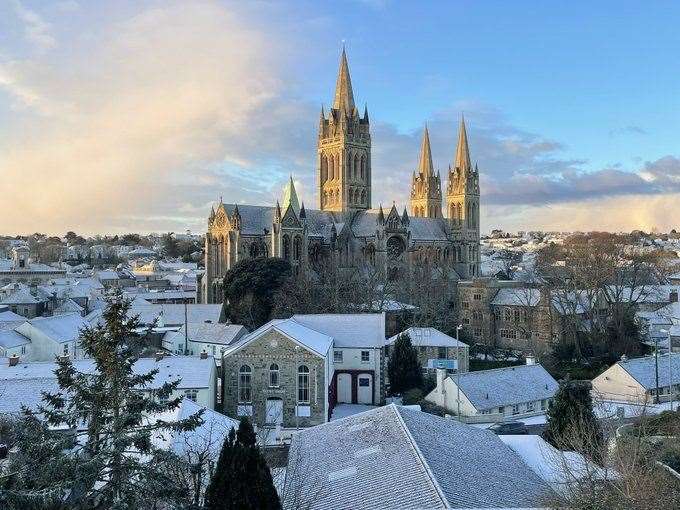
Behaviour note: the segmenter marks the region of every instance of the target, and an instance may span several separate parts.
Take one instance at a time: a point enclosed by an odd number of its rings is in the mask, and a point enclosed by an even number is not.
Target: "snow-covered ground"
[[[370,410],[378,406],[358,404],[339,404],[332,410],[331,421],[332,421]]]

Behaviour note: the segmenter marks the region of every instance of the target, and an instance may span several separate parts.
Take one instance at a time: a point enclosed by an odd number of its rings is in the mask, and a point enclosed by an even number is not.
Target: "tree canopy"
[[[412,346],[410,335],[403,333],[398,336],[390,350],[388,366],[388,372],[391,394],[401,394],[414,388],[420,388],[423,382],[422,369],[418,360],[417,350]]]

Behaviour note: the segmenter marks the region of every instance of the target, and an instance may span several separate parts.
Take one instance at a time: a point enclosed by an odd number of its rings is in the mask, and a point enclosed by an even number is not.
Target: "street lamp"
[[[457,385],[457,416],[459,421],[461,420],[460,413],[460,350],[459,331],[462,329],[463,325],[458,325],[456,328],[456,349],[457,365],[456,369]]]

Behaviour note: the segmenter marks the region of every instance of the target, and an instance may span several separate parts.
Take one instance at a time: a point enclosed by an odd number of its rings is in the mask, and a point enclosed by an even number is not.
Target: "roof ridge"
[[[391,407],[408,440],[416,453],[419,460],[426,474],[430,480],[435,490],[442,501],[445,508],[451,507],[451,505],[448,501],[445,495],[429,465],[425,457],[416,442],[408,427],[404,421],[400,411],[395,404],[390,404],[386,407]]]
[[[462,378],[468,375],[484,373],[520,368],[525,367],[541,366],[545,370],[541,363],[535,363],[531,365],[524,364],[514,365],[504,367],[500,367],[492,369],[482,370],[478,370],[465,372],[460,374],[461,379]],[[451,377],[456,374],[452,374],[447,377]]]

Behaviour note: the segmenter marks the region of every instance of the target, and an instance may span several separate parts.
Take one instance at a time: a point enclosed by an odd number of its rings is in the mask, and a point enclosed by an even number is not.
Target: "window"
[[[520,310],[516,309],[514,311],[514,320],[515,322],[519,322],[520,320]]]
[[[438,359],[446,359],[447,355],[447,348],[445,347],[438,347]]]
[[[504,320],[509,322],[512,318],[512,311],[511,309],[506,307],[505,309],[504,307]]]
[[[542,400],[541,401],[541,410],[546,410],[547,408],[547,401],[548,400],[544,399]]]
[[[298,402],[309,403],[309,368],[304,365],[300,365],[298,369]]]
[[[473,299],[478,301],[481,300],[481,295],[480,293],[476,293],[473,295]]]
[[[480,337],[482,334],[482,329],[480,328],[474,328],[473,333],[475,337]]]
[[[502,329],[501,328],[500,333],[501,338],[512,339],[516,339],[517,335],[515,330],[508,330]]]
[[[469,309],[469,302],[467,301],[463,301],[462,304],[462,308],[465,309]]]
[[[197,399],[198,390],[194,389],[189,389],[184,391],[185,398],[186,398],[196,403]]]
[[[514,404],[512,407],[512,414],[515,415],[520,413],[519,406],[519,404]]]
[[[252,398],[251,378],[252,374],[252,369],[247,365],[242,365],[239,371],[238,392],[239,402],[251,402]]]
[[[278,387],[279,385],[279,368],[278,364],[274,363],[270,365],[269,370],[269,386],[272,387]]]
[[[370,385],[370,380],[371,379],[367,378],[360,377],[358,381],[358,385],[361,387],[369,387]]]
[[[467,318],[463,318],[462,321],[463,324],[468,325],[470,324],[470,319],[466,317]]]
[[[26,347],[25,345],[21,347],[21,352],[22,356],[24,354],[26,354]]]
[[[69,347],[68,343],[65,343],[63,347],[63,354],[66,356],[70,355],[69,354]]]
[[[337,363],[342,363],[343,361],[343,351],[335,350],[334,353],[334,362]]]
[[[499,414],[504,414],[505,412],[505,407],[503,406],[499,406],[498,410]]]
[[[370,351],[362,350],[361,353],[361,362],[364,363],[368,363],[370,360]]]
[[[533,412],[535,408],[535,406],[534,402],[529,402],[526,404],[527,410],[527,412]]]
[[[474,311],[472,314],[472,319],[476,321],[482,321],[483,319],[483,313],[479,311]]]

